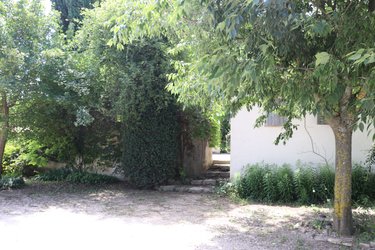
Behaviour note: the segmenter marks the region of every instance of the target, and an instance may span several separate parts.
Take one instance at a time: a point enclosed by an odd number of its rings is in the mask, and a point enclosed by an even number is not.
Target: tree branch
[[[315,149],[313,139],[310,133],[307,128],[306,123],[306,118],[304,118],[304,128],[310,140],[312,151],[312,153],[318,156],[324,160],[326,165],[327,165],[328,167],[329,163],[326,157],[315,151]]]

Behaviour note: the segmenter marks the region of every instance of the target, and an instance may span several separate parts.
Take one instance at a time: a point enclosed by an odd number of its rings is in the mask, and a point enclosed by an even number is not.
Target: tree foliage
[[[138,13],[144,13],[145,18],[140,21],[122,16],[113,27],[114,35],[113,42],[119,44],[132,42],[136,38],[140,39],[144,36],[165,36],[174,37],[175,43],[171,51],[180,54],[186,53],[183,59],[175,62],[176,74],[171,74],[169,90],[180,95],[180,100],[190,103],[194,102],[201,103],[208,102],[201,99],[215,99],[235,111],[243,107],[260,106],[265,113],[257,120],[258,127],[264,122],[268,113],[274,112],[287,118],[283,132],[275,142],[285,141],[293,135],[293,130],[298,128],[293,124],[294,119],[299,119],[308,113],[323,114],[334,132],[336,141],[335,227],[341,235],[352,233],[351,204],[351,137],[353,129],[373,128],[375,124],[374,113],[375,62],[374,51],[375,32],[374,1],[304,1],[282,0],[259,1],[206,0],[204,1],[158,1],[139,6]]]
[[[41,2],[37,0],[22,0],[18,1],[0,1],[0,40],[1,44],[0,51],[0,84],[1,106],[0,153],[0,175],[2,171],[2,162],[3,154],[10,130],[13,124],[11,118],[14,107],[21,105],[39,96],[42,83],[42,73],[47,64],[47,55],[54,50],[58,44],[59,38],[58,34],[59,28],[54,13],[45,14]]]
[[[71,27],[75,29],[80,20],[82,20],[82,15],[81,13],[83,9],[88,8],[92,8],[94,3],[97,1],[95,0],[51,0],[53,4],[54,8],[60,12],[60,17],[62,25],[64,31],[67,31],[72,25],[76,27]]]

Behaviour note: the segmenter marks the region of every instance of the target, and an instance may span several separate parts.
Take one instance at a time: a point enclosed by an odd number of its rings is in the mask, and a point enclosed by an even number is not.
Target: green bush
[[[291,167],[287,165],[280,167],[274,165],[258,164],[246,166],[243,173],[237,182],[235,182],[237,193],[240,198],[249,199],[259,201],[288,203],[295,202],[302,204],[320,204],[328,202],[332,202],[333,198],[334,182],[335,173],[333,167],[327,166],[313,167],[309,165],[303,165],[299,164],[296,171],[292,171]],[[353,201],[356,205],[369,206],[375,202],[375,174],[370,172],[367,168],[356,164],[353,168],[352,185],[353,189],[352,194]]]
[[[289,203],[294,201],[295,193],[294,186],[293,188],[294,182],[294,174],[290,166],[286,165],[285,165],[280,168],[276,168],[275,173],[276,177],[275,178],[277,181],[277,196],[278,194],[277,200],[278,200],[285,203]]]
[[[67,176],[66,180],[71,183],[83,184],[94,185],[110,184],[119,182],[120,181],[116,178],[112,176],[103,175],[94,173],[83,172],[75,171],[77,172],[73,172]]]
[[[55,169],[47,171],[36,176],[37,181],[38,180],[45,181],[62,181],[66,180],[69,175],[73,172],[73,170],[69,168],[58,168],[60,169]]]
[[[61,168],[59,169],[54,169],[38,175],[36,178],[37,180],[46,181],[67,181],[71,183],[82,184],[94,185],[109,184],[119,182],[119,181],[116,177],[87,172],[75,170],[68,168]]]
[[[268,171],[267,167],[260,164],[256,164],[254,165],[248,166],[245,170],[243,174],[240,178],[238,182],[238,193],[241,198],[249,198],[255,200],[261,201],[264,200],[265,196],[263,181],[265,176]]]
[[[47,163],[47,158],[44,152],[45,148],[36,141],[32,140],[20,140],[18,141],[9,141],[6,146],[4,153],[3,163],[4,167],[4,172],[6,175],[17,176],[25,176],[27,177],[35,175],[38,171],[38,167],[44,167]]]
[[[143,115],[142,124],[129,127],[124,131],[123,136],[124,146],[122,167],[125,176],[129,178],[130,182],[140,188],[149,188],[166,182],[175,177],[178,170],[177,166],[178,152],[179,145],[177,140],[178,136],[176,114],[171,106],[171,109],[162,110],[157,113],[153,109]]]
[[[238,195],[242,198],[250,199],[259,201],[274,202],[291,202],[294,200],[293,177],[293,172],[289,166],[285,165],[281,167],[278,167],[275,165],[256,164],[247,167],[238,182]]]
[[[140,44],[130,46],[123,52],[127,55],[123,62],[123,70],[126,74],[123,75],[123,84],[121,90],[120,103],[124,126],[122,133],[123,148],[122,165],[122,170],[131,183],[140,188],[150,188],[164,183],[178,175],[179,169],[178,163],[180,143],[179,138],[180,133],[178,119],[178,107],[176,97],[167,92],[165,88],[167,83],[166,75],[170,70],[167,56],[160,47],[158,42],[150,40]]]
[[[11,189],[22,188],[25,184],[24,179],[21,177],[3,176],[0,180],[0,189]]]

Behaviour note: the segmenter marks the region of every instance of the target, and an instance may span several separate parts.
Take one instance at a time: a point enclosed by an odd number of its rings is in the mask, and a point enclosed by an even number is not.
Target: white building
[[[295,123],[299,125],[298,130],[294,131],[293,137],[287,141],[286,146],[280,142],[278,146],[273,143],[282,130],[282,118],[276,116],[272,119],[268,119],[267,124],[262,127],[254,128],[255,122],[260,113],[259,108],[254,108],[249,112],[244,107],[231,121],[231,178],[240,172],[245,165],[257,163],[261,162],[281,165],[287,163],[293,166],[299,161],[306,163],[321,164],[325,162],[322,156],[331,164],[334,165],[335,155],[335,143],[333,131],[328,125],[324,125],[318,124],[318,119],[311,114],[305,118]],[[364,162],[367,154],[372,145],[372,135],[368,136],[367,132],[354,131],[352,141],[352,160],[356,163]],[[316,155],[313,151],[321,155],[321,156]]]

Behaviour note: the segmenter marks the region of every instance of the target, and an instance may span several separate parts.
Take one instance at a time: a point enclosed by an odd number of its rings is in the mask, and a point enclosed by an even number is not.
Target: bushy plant
[[[73,183],[82,184],[95,185],[110,184],[119,182],[120,181],[116,178],[112,176],[103,175],[94,173],[83,172],[79,171],[76,171],[69,174],[66,179],[68,182]]]
[[[316,195],[315,194],[315,187],[314,183],[316,176],[314,169],[306,165],[304,166],[299,166],[296,171],[294,180],[295,184],[294,186],[296,190],[296,196],[299,203],[305,204],[314,203]]]
[[[124,75],[120,102],[124,125],[123,134],[123,143],[122,170],[131,183],[141,188],[150,188],[160,184],[165,183],[170,179],[174,178],[179,173],[178,158],[180,144],[179,141],[178,107],[176,103],[176,98],[165,90],[166,84],[166,75],[169,65],[166,60],[166,56],[160,48],[158,42],[154,41],[146,41],[146,43],[130,46],[126,50],[126,58],[122,62],[124,63],[123,67]]]
[[[315,186],[314,184],[315,195],[316,201],[313,202],[317,203],[321,203],[333,201],[334,186],[335,178],[335,173],[333,167],[327,166],[328,165],[324,165],[317,168],[316,171]]]
[[[369,205],[375,201],[375,192],[374,188],[375,184],[375,174],[370,172],[368,168],[357,164],[353,167],[352,176],[352,197],[353,201],[355,204],[364,206]]]
[[[369,151],[367,155],[366,162],[365,162],[367,167],[369,168],[369,171],[373,171],[372,170],[375,166],[375,145],[374,143],[372,147]]]
[[[294,174],[290,166],[286,165],[285,165],[280,168],[276,168],[275,172],[277,183],[278,196],[277,199],[278,200],[285,203],[289,203],[294,201],[295,193],[293,185],[294,185]]]
[[[241,198],[248,198],[256,200],[262,200],[264,199],[266,195],[264,191],[264,178],[268,171],[267,167],[262,164],[256,164],[254,165],[250,165],[246,167],[245,167],[243,175],[239,178],[238,184],[238,193]]]
[[[0,180],[0,189],[11,189],[22,188],[25,184],[24,179],[21,177],[6,176],[2,176]]]
[[[37,176],[36,177],[37,180],[46,181],[61,181],[66,180],[69,175],[73,172],[73,170],[69,168],[60,168],[58,169],[53,169],[40,174]]]
[[[237,192],[240,198],[260,201],[289,203],[293,202],[297,202],[301,204],[320,204],[328,202],[332,202],[333,198],[334,183],[335,179],[334,169],[329,166],[323,166],[315,167],[305,164],[299,164],[294,172],[289,165],[284,165],[280,167],[274,165],[260,164],[248,165],[239,179],[235,184]],[[355,204],[363,206],[369,206],[373,204],[375,200],[375,174],[368,171],[368,168],[360,165],[356,165],[353,169],[353,175],[352,184],[353,190],[352,196]]]
[[[3,159],[4,172],[6,175],[19,176],[31,176],[36,174],[39,167],[44,167],[47,163],[48,160],[47,157],[44,153],[44,146],[40,145],[37,141],[31,140],[19,140],[17,141],[11,141],[7,143],[4,153],[4,161]]]
[[[293,172],[290,167],[291,166],[285,165],[279,168],[275,165],[259,164],[254,164],[256,165],[251,165],[245,168],[243,175],[240,178],[237,185],[238,189],[238,193],[241,198],[252,199],[252,200],[272,202],[292,202],[294,198],[293,179]]]
[[[54,169],[38,175],[36,178],[37,180],[46,181],[66,181],[72,183],[79,184],[98,185],[115,183],[120,181],[116,177],[81,171],[76,170],[69,168],[62,168],[58,169]]]

